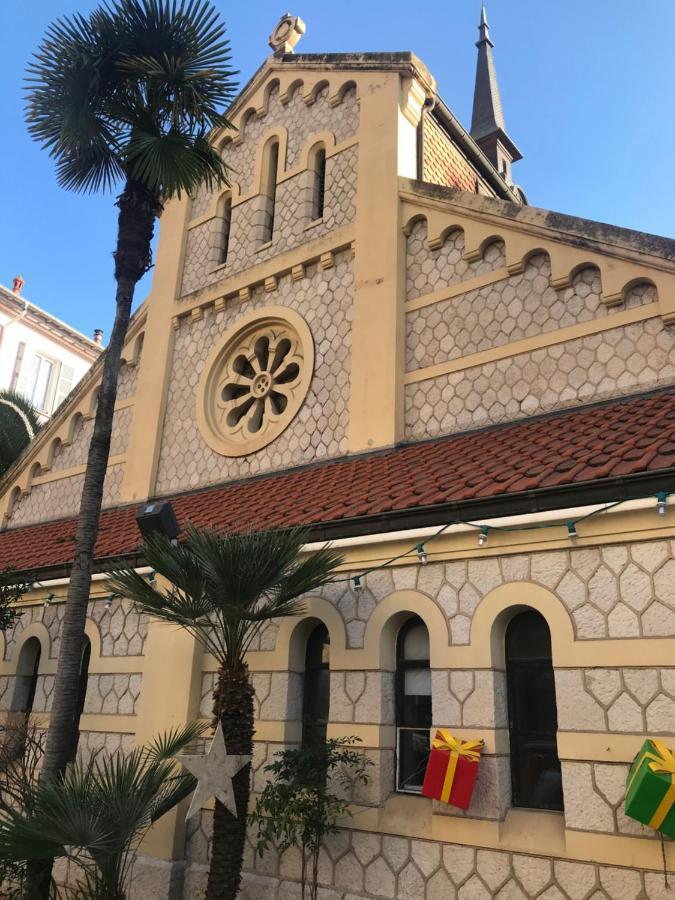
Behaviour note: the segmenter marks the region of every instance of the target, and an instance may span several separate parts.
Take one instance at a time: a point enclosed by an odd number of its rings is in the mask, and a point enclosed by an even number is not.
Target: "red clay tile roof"
[[[188,522],[221,530],[325,523],[447,504],[496,498],[519,493],[570,485],[582,486],[603,479],[654,473],[675,467],[675,388],[653,394],[625,399],[570,412],[400,447],[364,456],[348,458],[170,497],[181,526]],[[75,518],[44,523],[0,532],[0,566],[31,570],[67,564],[72,558]],[[134,520],[140,504],[104,510],[96,550],[97,560],[135,552],[142,542]]]

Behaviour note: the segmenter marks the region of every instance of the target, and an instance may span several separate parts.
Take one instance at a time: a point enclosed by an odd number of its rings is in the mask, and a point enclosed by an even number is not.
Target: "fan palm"
[[[102,363],[102,374],[93,434],[89,448],[75,542],[74,557],[63,624],[52,713],[42,778],[53,779],[65,770],[78,729],[77,703],[79,671],[94,552],[108,460],[120,362],[136,284],[151,265],[151,244],[156,219],[167,199],[195,190],[202,182],[212,186],[228,181],[224,163],[207,138],[211,128],[229,125],[221,112],[235,92],[224,25],[210,0],[108,0],[87,17],[80,15],[59,19],[50,26],[28,70],[26,118],[30,134],[47,149],[55,161],[58,183],[75,191],[109,190],[119,185],[117,245],[114,254],[114,275],[117,287],[114,326]]]
[[[40,421],[37,413],[29,401],[19,394],[13,391],[3,390],[0,394],[0,479],[20,455],[36,434],[40,427]]]
[[[109,757],[95,752],[87,762],[80,759],[68,767],[61,780],[23,785],[23,803],[3,804],[0,810],[0,861],[6,867],[25,860],[42,860],[60,857],[73,861],[79,877],[76,883],[70,886],[69,895],[82,900],[124,900],[131,875],[136,849],[150,826],[191,792],[197,784],[193,776],[179,769],[174,758],[194,743],[203,731],[202,726],[193,724],[170,732],[127,754],[119,752]]]
[[[342,559],[328,548],[300,557],[305,535],[300,529],[224,535],[190,528],[185,543],[175,546],[165,536],[154,536],[145,544],[145,560],[167,583],[162,588],[157,580],[150,582],[128,566],[111,574],[110,589],[133,600],[140,610],[156,618],[179,625],[191,633],[216,660],[218,668],[213,705],[214,724],[220,721],[229,754],[252,754],[254,729],[253,688],[245,656],[263,625],[272,619],[299,614],[303,607],[299,597],[325,584]],[[233,778],[238,817],[234,818],[218,800],[215,805],[211,859],[206,898],[210,900],[235,900],[239,891],[246,829],[246,816],[250,791],[250,765]]]

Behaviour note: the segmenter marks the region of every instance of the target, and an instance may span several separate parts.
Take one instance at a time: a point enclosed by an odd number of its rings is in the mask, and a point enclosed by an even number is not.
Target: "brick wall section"
[[[423,121],[423,169],[422,180],[431,183],[455,188],[475,194],[477,181],[481,183],[481,193],[493,196],[492,192],[479,177],[476,171],[461,153],[450,137],[432,115],[426,114]]]

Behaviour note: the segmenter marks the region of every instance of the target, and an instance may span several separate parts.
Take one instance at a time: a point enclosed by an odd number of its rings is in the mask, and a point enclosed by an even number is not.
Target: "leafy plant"
[[[68,767],[60,781],[36,781],[34,764],[11,773],[0,768],[0,786],[6,788],[5,801],[0,806],[0,865],[11,867],[26,861],[64,858],[74,863],[78,878],[67,893],[78,900],[125,900],[137,849],[149,827],[190,793],[197,783],[194,777],[180,769],[174,758],[189,747],[203,732],[203,725],[194,724],[170,732],[129,753],[118,752],[109,756],[97,751],[86,762],[80,758]]]
[[[26,398],[14,391],[2,390],[0,394],[0,479],[21,454],[40,429],[40,422],[37,412]]]
[[[327,583],[342,558],[327,548],[301,556],[306,533],[297,529],[225,535],[189,527],[186,542],[175,546],[168,538],[157,534],[148,540],[143,551],[145,560],[161,577],[150,582],[128,565],[109,575],[110,589],[134,601],[140,611],[187,629],[216,660],[218,667],[213,709],[214,723],[220,722],[228,753],[247,755],[252,754],[254,726],[253,689],[245,655],[263,625],[274,618],[300,614],[304,605],[297,599]],[[250,792],[250,765],[234,776],[233,785],[239,818],[235,818],[218,800],[215,805],[210,869],[206,895],[209,900],[236,900],[239,891],[246,833],[246,816]]]
[[[264,768],[272,777],[261,793],[255,809],[249,816],[250,823],[257,827],[257,852],[261,857],[272,843],[282,851],[294,846],[300,848],[302,900],[305,900],[309,873],[309,900],[316,900],[318,889],[318,867],[321,844],[327,836],[338,831],[338,820],[348,814],[351,795],[356,785],[368,783],[367,767],[374,763],[361,752],[350,748],[360,740],[355,737],[342,737],[317,744],[281,752],[275,761]]]
[[[33,581],[8,569],[0,572],[0,632],[5,632],[15,624],[17,620],[23,613],[16,609],[15,605],[23,595],[31,590]]]
[[[0,725],[0,817],[7,811],[22,812],[27,813],[31,807],[33,789],[39,773],[39,767],[44,751],[44,732],[23,718],[19,721],[10,720]],[[0,883],[9,897],[21,897],[26,871],[25,861],[0,858]]]

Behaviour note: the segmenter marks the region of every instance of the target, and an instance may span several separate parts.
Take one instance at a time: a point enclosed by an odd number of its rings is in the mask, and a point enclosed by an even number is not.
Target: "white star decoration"
[[[177,758],[198,781],[186,818],[187,819],[196,814],[209,799],[214,797],[222,803],[236,819],[238,814],[233,790],[232,779],[239,771],[251,761],[251,756],[243,755],[228,755],[221,726],[219,722],[207,755],[182,755]]]

